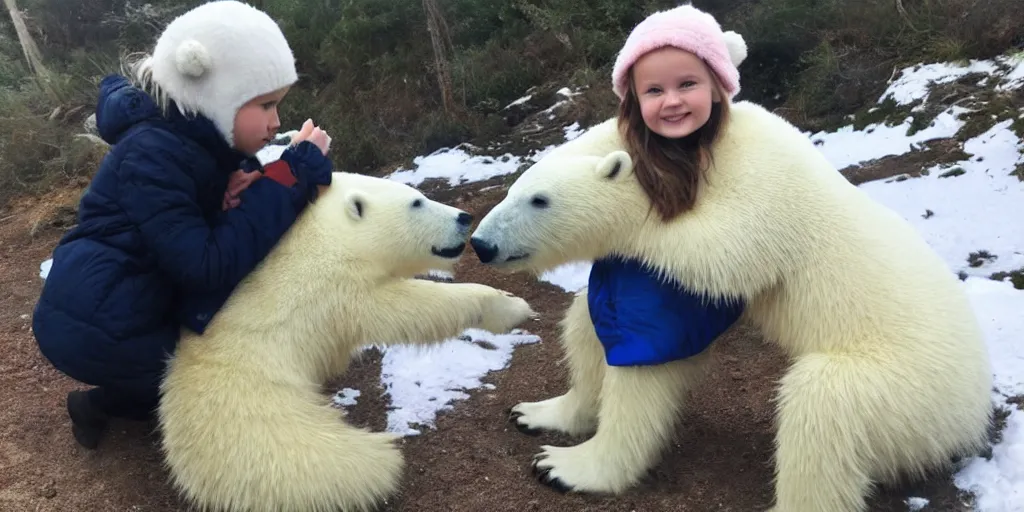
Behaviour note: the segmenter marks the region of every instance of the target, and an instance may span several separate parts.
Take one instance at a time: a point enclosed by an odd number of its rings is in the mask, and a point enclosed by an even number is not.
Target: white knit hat
[[[143,66],[141,72],[151,71],[152,81],[185,112],[199,112],[210,119],[232,147],[234,118],[239,108],[254,98],[293,84],[297,81],[294,56],[280,28],[274,20],[258,9],[235,0],[217,0],[198,6],[173,20],[160,36],[152,55]]]

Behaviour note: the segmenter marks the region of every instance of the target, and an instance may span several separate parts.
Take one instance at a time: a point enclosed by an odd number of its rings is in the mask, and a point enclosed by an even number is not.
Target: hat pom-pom
[[[732,31],[724,31],[723,36],[733,66],[738,67],[745,59],[748,53],[748,49],[744,39],[739,33]]]
[[[212,63],[208,52],[204,46],[199,42],[193,39],[189,39],[182,42],[178,47],[175,54],[176,66],[179,72],[189,77],[198,78],[202,76],[206,71],[210,69]]]

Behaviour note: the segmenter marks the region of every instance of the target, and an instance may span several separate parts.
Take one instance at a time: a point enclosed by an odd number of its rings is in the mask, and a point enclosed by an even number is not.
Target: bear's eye
[[[533,207],[540,208],[546,208],[549,206],[549,202],[547,198],[541,195],[537,195],[532,198],[530,203]]]
[[[422,205],[423,204],[421,199],[417,199],[412,202],[412,207],[415,208],[420,208]]]

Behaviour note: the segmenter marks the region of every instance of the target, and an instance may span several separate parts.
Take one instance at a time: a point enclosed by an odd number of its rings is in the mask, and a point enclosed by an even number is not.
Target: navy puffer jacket
[[[172,103],[165,117],[148,94],[132,86],[123,76],[108,76],[101,82],[96,117],[99,135],[112,146],[79,204],[78,225],[63,236],[53,254],[53,263],[34,312],[33,329],[42,353],[60,370],[75,379],[95,385],[133,386],[139,378],[151,382],[153,374],[162,370],[166,356],[174,350],[182,325],[201,333],[237,284],[264,258],[316,193],[316,184],[330,184],[331,162],[310,142],[286,150],[281,159],[288,163],[298,182],[290,188],[270,179],[257,179],[241,196],[241,206],[223,212],[221,206],[230,173],[244,166],[259,165],[230,147],[208,118],[182,116]]]

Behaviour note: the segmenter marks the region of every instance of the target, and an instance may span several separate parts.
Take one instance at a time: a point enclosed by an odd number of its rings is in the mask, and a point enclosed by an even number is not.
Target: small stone
[[[47,499],[51,499],[57,496],[56,484],[55,481],[51,479],[42,486],[40,490],[40,495]]]

